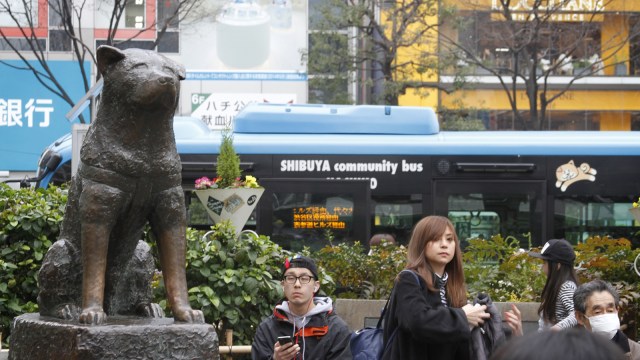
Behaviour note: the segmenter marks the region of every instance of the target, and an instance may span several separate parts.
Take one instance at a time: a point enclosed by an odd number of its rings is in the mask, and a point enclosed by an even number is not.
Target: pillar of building
[[[600,131],[629,131],[631,128],[631,114],[628,112],[606,112],[602,111],[604,112],[600,112]]]
[[[629,75],[629,54],[630,50],[629,41],[629,17],[625,15],[606,14],[602,23],[601,34],[601,50],[603,62],[605,66],[604,71],[606,75]],[[616,64],[621,62],[624,69],[616,70]]]

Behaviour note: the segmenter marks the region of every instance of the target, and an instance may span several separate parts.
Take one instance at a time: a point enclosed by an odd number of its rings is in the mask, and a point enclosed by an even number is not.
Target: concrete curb
[[[336,312],[347,324],[350,330],[354,331],[368,326],[375,327],[381,312],[387,300],[338,299],[335,302]],[[525,334],[537,331],[538,327],[538,315],[537,311],[539,306],[538,302],[518,302],[514,303],[521,312],[523,323],[523,330]],[[501,312],[510,309],[510,303],[496,302],[495,304]]]

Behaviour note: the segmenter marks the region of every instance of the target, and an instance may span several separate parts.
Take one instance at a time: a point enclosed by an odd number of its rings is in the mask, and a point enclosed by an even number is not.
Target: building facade
[[[119,21],[113,32],[114,0],[2,0],[0,4],[0,80],[0,145],[3,155],[0,159],[0,175],[9,176],[35,170],[39,155],[46,146],[71,130],[72,125],[80,120],[64,118],[73,105],[55,94],[57,80],[73,102],[78,101],[95,82],[97,73],[91,53],[79,60],[86,49],[92,53],[101,45],[111,43],[120,48],[139,48],[155,50],[184,65],[187,72],[181,87],[181,96],[177,114],[199,116],[213,128],[223,128],[243,106],[254,101],[305,103],[307,99],[307,84],[306,65],[300,58],[307,48],[307,0],[279,1],[264,0],[254,1],[229,0],[219,1],[191,0],[126,0]],[[85,48],[76,49],[67,24],[73,24],[73,34]],[[40,71],[40,80],[27,67]],[[90,115],[86,110],[83,120],[88,121]],[[45,67],[49,68],[52,76],[43,71]],[[14,86],[3,86],[9,81]]]
[[[640,8],[640,2],[631,0],[552,0],[539,2],[534,0],[510,1],[508,9],[498,0],[440,0],[439,34],[438,41],[440,59],[452,59],[449,64],[442,64],[436,84],[441,89],[433,98],[421,98],[410,93],[403,97],[401,103],[405,105],[427,105],[449,110],[467,109],[490,130],[640,130]],[[463,88],[452,92],[453,83],[464,81]],[[453,6],[455,16],[447,18]]]

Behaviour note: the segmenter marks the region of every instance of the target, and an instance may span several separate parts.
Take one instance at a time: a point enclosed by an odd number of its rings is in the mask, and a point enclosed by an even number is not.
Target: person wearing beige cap
[[[577,323],[574,312],[573,295],[579,283],[574,268],[575,253],[571,244],[564,239],[552,239],[547,242],[539,253],[532,251],[528,252],[530,256],[544,260],[542,267],[547,279],[541,295],[541,302],[538,312],[540,316],[539,323],[539,332],[550,329],[555,331],[575,327]]]

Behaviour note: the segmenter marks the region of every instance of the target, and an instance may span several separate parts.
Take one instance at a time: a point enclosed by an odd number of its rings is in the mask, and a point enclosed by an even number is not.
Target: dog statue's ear
[[[111,46],[105,45],[101,45],[97,50],[97,64],[99,72],[104,76],[107,69],[111,65],[125,58],[125,54],[119,49]]]
[[[177,71],[176,72],[180,80],[184,80],[186,77],[186,71],[184,65],[180,64],[181,63],[176,63],[176,67]]]

